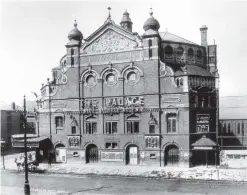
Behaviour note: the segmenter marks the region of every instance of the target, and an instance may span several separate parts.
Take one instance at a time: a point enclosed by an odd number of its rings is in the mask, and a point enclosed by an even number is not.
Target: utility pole
[[[27,156],[27,135],[26,137],[27,132],[26,117],[27,113],[26,108],[26,98],[24,94],[24,114],[23,112],[24,118],[24,145],[25,161],[25,177],[24,192],[25,195],[30,195],[30,188],[28,178],[28,171]]]

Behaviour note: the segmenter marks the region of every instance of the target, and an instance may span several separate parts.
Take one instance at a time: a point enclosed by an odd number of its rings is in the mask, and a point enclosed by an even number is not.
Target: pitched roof
[[[204,135],[203,134],[202,138],[201,138],[191,145],[194,146],[211,146],[212,147],[217,145],[216,142],[215,142],[208,138]]]
[[[173,42],[184,43],[196,45],[199,45],[195,43],[181,37],[173,34],[167,31],[165,32],[161,32],[159,33],[161,37],[162,40],[165,41]]]
[[[211,77],[213,76],[210,72],[203,68],[198,66],[192,65],[186,65],[187,70],[187,74],[189,75],[200,76]],[[179,76],[184,75],[184,72],[182,70],[178,70],[175,72],[175,76]]]
[[[219,118],[220,120],[233,119],[247,119],[247,96],[220,96],[219,99]]]

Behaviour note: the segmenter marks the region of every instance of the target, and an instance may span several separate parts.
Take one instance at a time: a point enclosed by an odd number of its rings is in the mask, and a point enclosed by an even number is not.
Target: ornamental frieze
[[[107,30],[105,34],[104,34],[95,41],[85,49],[87,53],[96,53],[109,52],[120,51],[128,49],[131,49],[137,46],[138,45],[137,42],[133,41],[134,40],[129,39],[122,35],[110,29],[108,30]]]
[[[92,55],[82,56],[81,58],[81,62],[80,62],[82,65],[95,64],[95,65],[100,64],[108,64],[110,60],[110,62],[125,61],[129,61],[127,62],[131,61],[129,60],[136,61],[140,60],[139,61],[143,59],[143,54],[141,50],[135,50],[137,51],[132,51],[120,52],[104,54]]]

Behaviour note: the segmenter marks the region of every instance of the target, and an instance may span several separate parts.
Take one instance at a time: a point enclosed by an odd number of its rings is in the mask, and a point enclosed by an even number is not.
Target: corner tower
[[[145,30],[145,34],[144,32],[143,36],[144,56],[145,61],[146,60],[151,59],[158,59],[159,53],[159,48],[160,36],[158,31],[160,27],[158,20],[153,17],[153,12],[151,7],[150,17],[145,22],[143,26],[143,29]]]

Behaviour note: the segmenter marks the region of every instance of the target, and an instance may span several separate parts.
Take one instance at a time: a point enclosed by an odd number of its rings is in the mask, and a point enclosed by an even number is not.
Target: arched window
[[[189,59],[193,58],[194,54],[194,52],[192,48],[189,48],[188,51],[188,57]]]
[[[166,46],[165,49],[165,56],[170,57],[173,55],[173,48],[170,46]]]
[[[239,122],[237,126],[237,132],[239,136],[241,132],[241,124]]]
[[[181,58],[183,56],[184,50],[182,47],[178,47],[177,50],[177,52],[176,53],[178,58]]]
[[[93,75],[89,75],[88,77],[87,75],[86,82],[88,85],[94,85],[96,83],[96,79]]]
[[[106,85],[111,86],[117,83],[118,77],[117,78],[117,73],[114,71],[110,71],[106,73],[104,79]]]
[[[223,133],[226,133],[226,123],[224,123],[223,129]]]
[[[126,71],[124,75],[125,82],[131,85],[135,84],[139,81],[140,77],[140,73],[138,69],[134,68],[133,68],[126,70]]]
[[[131,81],[135,81],[137,78],[137,74],[133,71],[131,72],[129,72],[127,76],[127,80]]]
[[[109,84],[109,82],[114,82],[115,80],[115,75],[111,73],[106,76],[106,80]]]
[[[197,58],[200,59],[202,58],[202,51],[201,50],[197,50]]]
[[[231,126],[229,122],[228,124],[228,133],[232,132],[231,131]]]

